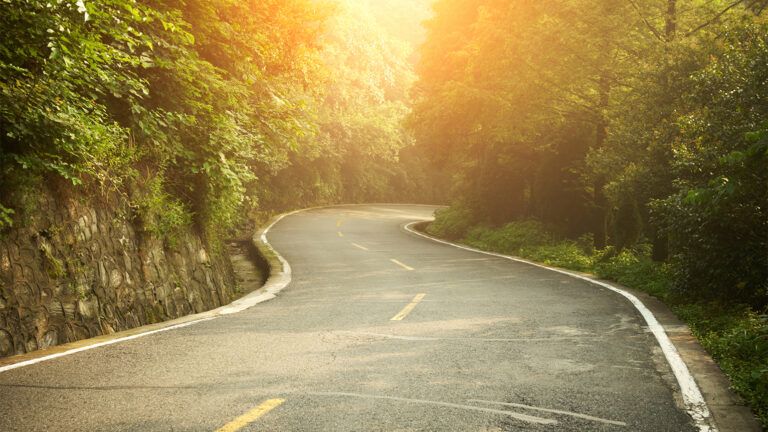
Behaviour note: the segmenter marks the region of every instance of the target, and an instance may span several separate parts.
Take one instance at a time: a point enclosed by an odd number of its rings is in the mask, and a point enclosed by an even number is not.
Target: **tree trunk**
[[[667,10],[665,22],[666,22],[665,31],[666,40],[671,41],[675,39],[677,28],[677,15],[676,6],[677,0],[668,0],[667,5]]]
[[[606,248],[608,239],[607,237],[608,205],[607,199],[604,193],[605,180],[602,175],[598,175],[593,184],[593,234],[594,248],[599,249]],[[607,138],[607,121],[602,111],[608,107],[610,87],[610,83],[608,77],[604,75],[600,78],[599,91],[599,111],[598,118],[595,125],[595,141],[594,148],[599,149],[604,145]]]
[[[654,261],[661,262],[665,261],[668,257],[669,253],[669,240],[667,235],[660,233],[656,228],[651,232],[652,244],[652,250],[651,254]],[[668,0],[667,5],[667,11],[665,20],[666,24],[665,29],[665,35],[667,42],[672,42],[676,38],[677,26],[677,10],[676,6],[677,0]],[[669,76],[665,73],[664,80],[664,86],[670,89]],[[667,54],[665,61],[667,65],[666,69],[669,70],[670,66],[669,56]]]

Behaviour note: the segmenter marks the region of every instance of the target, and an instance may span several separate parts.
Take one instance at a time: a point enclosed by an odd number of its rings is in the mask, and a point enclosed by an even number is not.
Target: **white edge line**
[[[534,266],[570,276],[608,289],[621,295],[631,302],[644,318],[649,328],[654,335],[664,354],[679,384],[685,408],[701,432],[718,432],[712,421],[711,414],[700,390],[689,370],[676,348],[669,338],[664,329],[650,310],[634,295],[610,284],[562,269],[552,267],[515,257],[486,251],[435,238],[414,230],[411,226],[424,221],[415,221],[405,225],[405,229],[411,233],[430,240],[473,252],[489,255]]]
[[[3,372],[14,369],[69,355],[76,353],[110,345],[125,341],[131,340],[146,336],[189,326],[202,322],[215,319],[217,317],[210,317],[179,324],[159,329],[133,335],[115,339],[109,340],[86,346],[77,348],[62,352],[17,363],[0,367],[0,372]]]

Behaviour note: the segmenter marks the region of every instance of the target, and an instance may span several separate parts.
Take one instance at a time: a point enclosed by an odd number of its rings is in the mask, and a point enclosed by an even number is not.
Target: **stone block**
[[[0,249],[0,272],[11,272],[11,262],[9,254],[6,246],[1,244]]]
[[[210,263],[210,258],[207,252],[204,248],[200,248],[197,254],[197,259],[198,263],[202,264],[206,264]]]
[[[94,319],[98,316],[99,310],[99,305],[97,297],[89,297],[91,298],[82,299],[77,301],[77,311],[80,316],[84,318],[89,320]]]
[[[7,330],[0,329],[0,356],[6,356],[10,355],[14,353],[14,340],[11,334]]]
[[[58,344],[58,334],[56,330],[52,329],[46,332],[41,338],[39,344],[39,348],[44,349]]]
[[[25,352],[30,352],[34,351],[38,349],[38,345],[36,339],[32,338],[30,338],[26,341],[25,346]]]
[[[74,321],[75,319],[75,312],[76,312],[78,308],[76,303],[74,302],[68,302],[62,304],[62,309],[65,317],[67,321]]]
[[[109,285],[109,275],[106,268],[105,264],[103,261],[99,261],[98,266],[98,281],[100,285],[104,287],[108,287]]]
[[[122,283],[123,281],[123,277],[119,269],[114,268],[110,271],[109,282],[109,286],[114,289],[115,288],[119,287]]]
[[[61,317],[61,318],[65,317],[63,306],[61,302],[57,300],[52,300],[48,305],[47,309],[51,317],[55,319]]]

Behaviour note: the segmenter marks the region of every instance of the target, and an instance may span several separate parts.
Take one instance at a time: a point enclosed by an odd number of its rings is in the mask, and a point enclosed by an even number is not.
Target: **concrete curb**
[[[406,231],[420,237],[474,252],[490,255],[534,266],[574,277],[611,290],[629,299],[645,319],[649,328],[655,335],[663,350],[665,340],[669,343],[674,351],[672,357],[678,356],[682,364],[682,375],[689,374],[694,389],[685,389],[692,384],[685,382],[685,378],[678,375],[679,371],[675,371],[674,358],[670,359],[669,353],[665,351],[665,355],[677,378],[680,385],[686,409],[694,420],[700,431],[718,432],[762,432],[762,428],[752,412],[730,388],[730,382],[711,357],[691,333],[690,328],[673,313],[666,304],[644,292],[622,286],[618,284],[600,279],[592,275],[548,266],[521,258],[485,251],[433,237],[413,228],[418,225],[425,225],[430,222],[411,222],[403,226]],[[656,322],[663,334],[661,338],[654,332],[652,320]],[[652,321],[637,305],[634,299],[649,311]],[[685,394],[693,390],[693,394]]]
[[[297,210],[295,211],[281,214],[274,217],[269,221],[267,226],[256,233],[252,238],[252,242],[262,257],[268,263],[269,276],[262,287],[233,302],[228,305],[215,309],[216,315],[226,315],[240,312],[263,302],[274,298],[291,282],[291,268],[289,264],[269,243],[267,238],[267,234],[272,227],[285,217],[305,210]]]

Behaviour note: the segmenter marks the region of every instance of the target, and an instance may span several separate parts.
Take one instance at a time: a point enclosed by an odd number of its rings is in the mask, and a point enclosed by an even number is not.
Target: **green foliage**
[[[403,189],[408,185],[394,182],[403,172],[398,153],[412,141],[401,123],[408,111],[406,98],[413,79],[409,59],[413,50],[380,29],[368,10],[352,0],[336,4],[312,0],[194,0],[185,2],[116,0],[46,2],[34,0],[4,1],[0,27],[5,37],[0,46],[0,181],[4,194],[24,195],[14,187],[21,176],[44,184],[47,179],[65,179],[74,186],[131,196],[147,231],[172,241],[193,222],[214,245],[251,214],[276,208],[393,197],[396,187]],[[18,211],[19,195],[0,209],[0,227],[9,227]]]
[[[540,222],[532,220],[511,222],[497,229],[486,226],[478,226],[473,228],[466,233],[465,240],[470,244],[483,248],[511,254],[520,254],[523,249],[530,249],[552,244],[553,240],[552,236],[548,233]],[[440,216],[436,217],[439,221]]]
[[[183,203],[166,193],[161,177],[155,177],[148,182],[146,190],[140,192],[137,204],[137,213],[143,229],[157,238],[163,239],[168,247],[176,247],[181,237],[191,223],[192,216]]]
[[[692,330],[702,344],[713,356],[723,370],[731,379],[733,388],[744,397],[764,424],[768,423],[768,316],[756,313],[745,306],[733,306],[725,307],[717,303],[698,303],[678,306],[675,311],[691,326]]]
[[[637,247],[632,250],[626,249],[617,254],[606,259],[596,258],[593,270],[599,277],[615,281],[626,286],[642,290],[661,299],[668,298],[672,280],[670,266],[654,261],[650,258],[650,249],[646,244],[645,247]]]
[[[585,272],[593,271],[594,257],[585,252],[583,247],[572,241],[564,241],[553,244],[523,249],[521,255],[525,257],[551,266],[568,268],[574,270]]]
[[[264,201],[276,207],[285,207],[334,202],[396,201],[403,198],[398,195],[409,186],[396,180],[404,172],[400,159],[401,150],[412,144],[410,136],[401,123],[408,113],[407,96],[413,79],[412,66],[406,61],[413,50],[380,27],[381,4],[373,8],[380,14],[375,16],[370,11],[371,6],[358,1],[345,0],[337,2],[336,14],[329,19],[318,58],[324,72],[317,86],[312,108],[317,112],[313,123],[318,127],[312,140],[288,155],[289,166],[278,175],[270,189],[283,190],[290,187],[291,203],[275,202],[277,197],[265,194]],[[419,172],[420,166],[410,165],[410,172]]]
[[[768,305],[768,188],[768,107],[765,80],[768,74],[768,26],[756,25],[733,30],[726,35],[727,43],[707,67],[692,77],[694,86],[687,102],[688,113],[680,118],[681,137],[675,144],[672,162],[677,174],[677,193],[657,202],[656,207],[661,224],[670,236],[676,268],[676,289],[687,294],[752,304],[758,309]]]
[[[92,178],[102,186],[117,185],[130,176],[131,149],[123,145],[128,135],[127,130],[109,117],[106,107],[98,103],[98,99],[108,94],[125,93],[136,97],[146,92],[146,88],[133,71],[141,61],[129,51],[145,49],[149,42],[129,26],[130,18],[118,26],[114,20],[128,15],[120,2],[105,2],[91,12],[74,2],[44,2],[31,0],[6,3],[0,22],[0,29],[12,44],[4,44],[0,53],[0,146],[4,150],[0,163],[14,165],[23,171],[55,173],[77,185],[87,178]],[[110,44],[103,42],[108,34],[121,36]]]
[[[428,225],[427,232],[432,235],[449,239],[454,240],[462,239],[467,233],[474,223],[471,212],[461,205],[455,205],[450,207],[438,210],[435,215],[435,221]]]
[[[0,231],[13,226],[13,221],[12,217],[14,213],[14,210],[3,206],[0,203]]]

